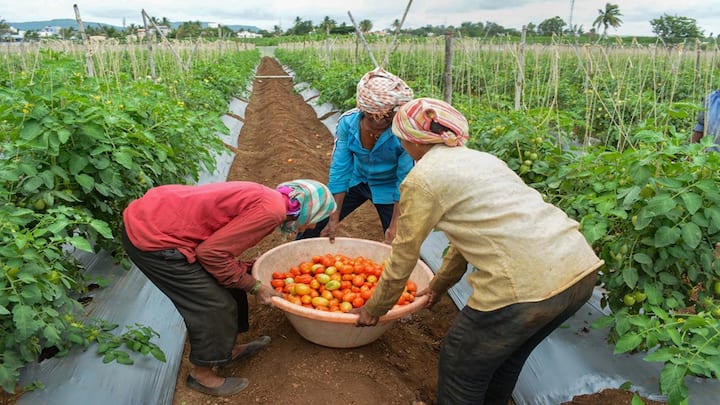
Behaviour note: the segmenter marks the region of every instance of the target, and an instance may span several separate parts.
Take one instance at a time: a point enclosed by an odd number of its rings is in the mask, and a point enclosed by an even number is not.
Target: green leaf
[[[676,228],[671,228],[667,226],[662,226],[656,231],[654,239],[654,247],[662,247],[669,246],[675,243],[680,239],[681,235],[681,231]]]
[[[66,230],[66,229],[71,223],[66,217],[62,216],[58,216],[53,223],[52,223],[47,227],[48,231],[49,231],[55,235],[57,235]]]
[[[661,215],[666,213],[673,209],[678,204],[669,194],[664,193],[651,198],[645,208],[651,211],[657,215]]]
[[[43,132],[43,128],[40,123],[34,120],[28,120],[25,124],[22,129],[20,135],[21,138],[28,141],[36,139]]]
[[[132,154],[127,150],[120,150],[122,151],[117,151],[113,153],[114,159],[121,165],[128,169],[133,169],[133,163]]]
[[[688,394],[688,388],[684,383],[685,371],[685,367],[671,363],[667,363],[661,372],[660,379],[660,383],[661,391],[668,396],[668,403],[673,404],[681,404],[683,400],[687,398]]]
[[[74,236],[69,238],[68,237],[68,241],[71,245],[80,250],[92,253],[93,251],[92,247],[88,240],[82,237],[78,236]]]
[[[75,178],[78,183],[82,188],[84,192],[88,193],[92,191],[95,185],[94,178],[86,174],[80,174],[75,176]]]
[[[636,348],[641,344],[643,340],[641,336],[635,333],[626,333],[618,340],[615,346],[614,353],[617,354],[624,353],[632,350]]]
[[[69,170],[72,175],[77,175],[89,164],[89,160],[86,157],[77,155],[73,153],[68,163]]]
[[[23,183],[23,190],[27,192],[28,193],[34,193],[38,192],[39,188],[42,186],[43,182],[42,178],[35,176],[37,177],[31,177],[27,179],[28,180]]]
[[[0,306],[0,316],[3,315],[9,315],[10,313],[8,309],[5,306],[1,305]]]
[[[702,232],[699,226],[694,223],[690,222],[681,225],[681,233],[683,241],[686,245],[692,249],[695,249],[700,243],[702,239]]]
[[[622,272],[623,280],[629,288],[634,289],[639,279],[637,270],[633,267],[628,266],[624,268]]]
[[[108,239],[113,239],[113,235],[111,230],[109,226],[106,222],[100,220],[94,219],[90,222],[90,226],[104,237]]]
[[[66,128],[61,128],[57,130],[57,132],[58,138],[61,144],[64,144],[70,139],[71,135],[71,131]]]
[[[637,253],[633,255],[633,259],[637,262],[643,264],[651,265],[653,261],[652,260],[647,254],[643,253]]]
[[[686,209],[692,214],[698,211],[702,206],[702,197],[696,193],[690,192],[680,194],[681,199],[684,201]]]
[[[645,405],[645,403],[637,394],[633,394],[631,405]]]
[[[153,356],[153,357],[162,362],[166,362],[166,357],[164,353],[160,348],[156,347],[155,347],[150,350],[150,352]]]
[[[43,333],[43,335],[50,345],[56,345],[61,343],[61,338],[56,328],[52,325],[48,325],[44,328]]]
[[[104,128],[99,125],[91,123],[85,123],[80,128],[81,132],[86,135],[97,140],[103,140],[106,138]]]

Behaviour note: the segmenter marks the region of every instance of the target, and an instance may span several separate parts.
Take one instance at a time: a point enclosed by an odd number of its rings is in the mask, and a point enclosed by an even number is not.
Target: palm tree
[[[367,19],[366,19],[359,21],[359,27],[360,31],[366,34],[372,29],[373,25],[371,21]]]
[[[606,34],[608,27],[612,27],[616,29],[622,24],[622,20],[620,18],[622,15],[619,10],[619,6],[616,4],[606,3],[605,10],[601,9],[598,9],[599,16],[593,21],[593,27],[599,28],[601,25],[603,28],[603,37],[606,38],[608,34]]]

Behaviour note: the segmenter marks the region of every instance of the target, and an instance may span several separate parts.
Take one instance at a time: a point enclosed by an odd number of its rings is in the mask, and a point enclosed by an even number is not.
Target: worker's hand
[[[256,300],[260,303],[266,305],[272,305],[272,297],[283,297],[283,294],[282,294],[273,288],[267,286],[263,284],[255,295]]]
[[[440,299],[441,298],[441,294],[439,294],[430,288],[429,287],[422,290],[416,294],[416,297],[420,297],[426,295],[428,295],[428,300],[424,307],[429,309],[433,307]]]
[[[359,315],[355,325],[359,327],[370,326],[374,326],[379,322],[379,317],[374,316],[368,313],[364,306],[359,308],[354,308],[349,312],[351,313]]]
[[[393,241],[396,235],[396,227],[392,226],[391,226],[385,231],[383,243],[388,245],[392,244]]]
[[[338,218],[334,218],[334,216],[331,216],[328,221],[327,225],[322,229],[320,236],[329,238],[330,243],[334,243],[337,233],[339,226],[339,222]]]

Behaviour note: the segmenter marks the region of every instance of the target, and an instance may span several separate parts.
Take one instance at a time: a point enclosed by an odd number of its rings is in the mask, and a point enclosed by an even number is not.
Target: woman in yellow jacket
[[[590,297],[596,281],[596,271],[602,264],[579,230],[578,224],[558,208],[543,201],[539,193],[527,185],[501,160],[489,154],[463,147],[468,135],[468,124],[464,116],[448,104],[440,100],[421,98],[402,105],[393,121],[393,132],[416,163],[401,185],[397,231],[385,269],[371,299],[355,312],[359,314],[357,326],[372,326],[396,303],[419,257],[421,244],[433,229],[444,232],[451,245],[428,289],[417,294],[429,296],[428,307],[434,305],[466,272],[468,262],[474,269],[466,278],[473,292],[445,336],[440,353],[437,400],[439,404],[508,404],[525,360],[539,343],[579,309]]]

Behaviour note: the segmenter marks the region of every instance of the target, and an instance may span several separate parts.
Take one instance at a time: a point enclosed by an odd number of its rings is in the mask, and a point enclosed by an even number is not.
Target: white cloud
[[[229,2],[225,0],[96,0],[87,2],[59,0],[25,0],[5,3],[0,9],[0,18],[10,22],[36,21],[57,18],[74,18],[73,4],[77,3],[83,20],[118,25],[142,22],[141,11],[143,7],[149,15],[160,18],[166,17],[172,21],[204,21],[234,24],[253,25],[270,31],[276,24],[285,29],[290,28],[297,17],[318,24],[326,15],[337,22],[351,24],[348,14],[349,10],[356,22],[365,19],[371,20],[375,29],[389,28],[394,20],[400,20],[408,1],[368,0],[363,1],[311,0],[265,0],[250,2]],[[508,28],[520,29],[526,23],[540,24],[543,20],[557,16],[569,23],[571,0],[414,0],[405,21],[405,28],[433,25],[459,26],[463,22],[493,22]],[[609,0],[619,6],[623,23],[619,30],[609,29],[608,34],[631,35],[652,35],[649,21],[665,14],[694,18],[706,34],[720,32],[720,6],[711,6],[707,0],[686,0],[682,2],[666,0]],[[575,0],[572,22],[589,30],[600,9],[605,7],[606,0]]]

